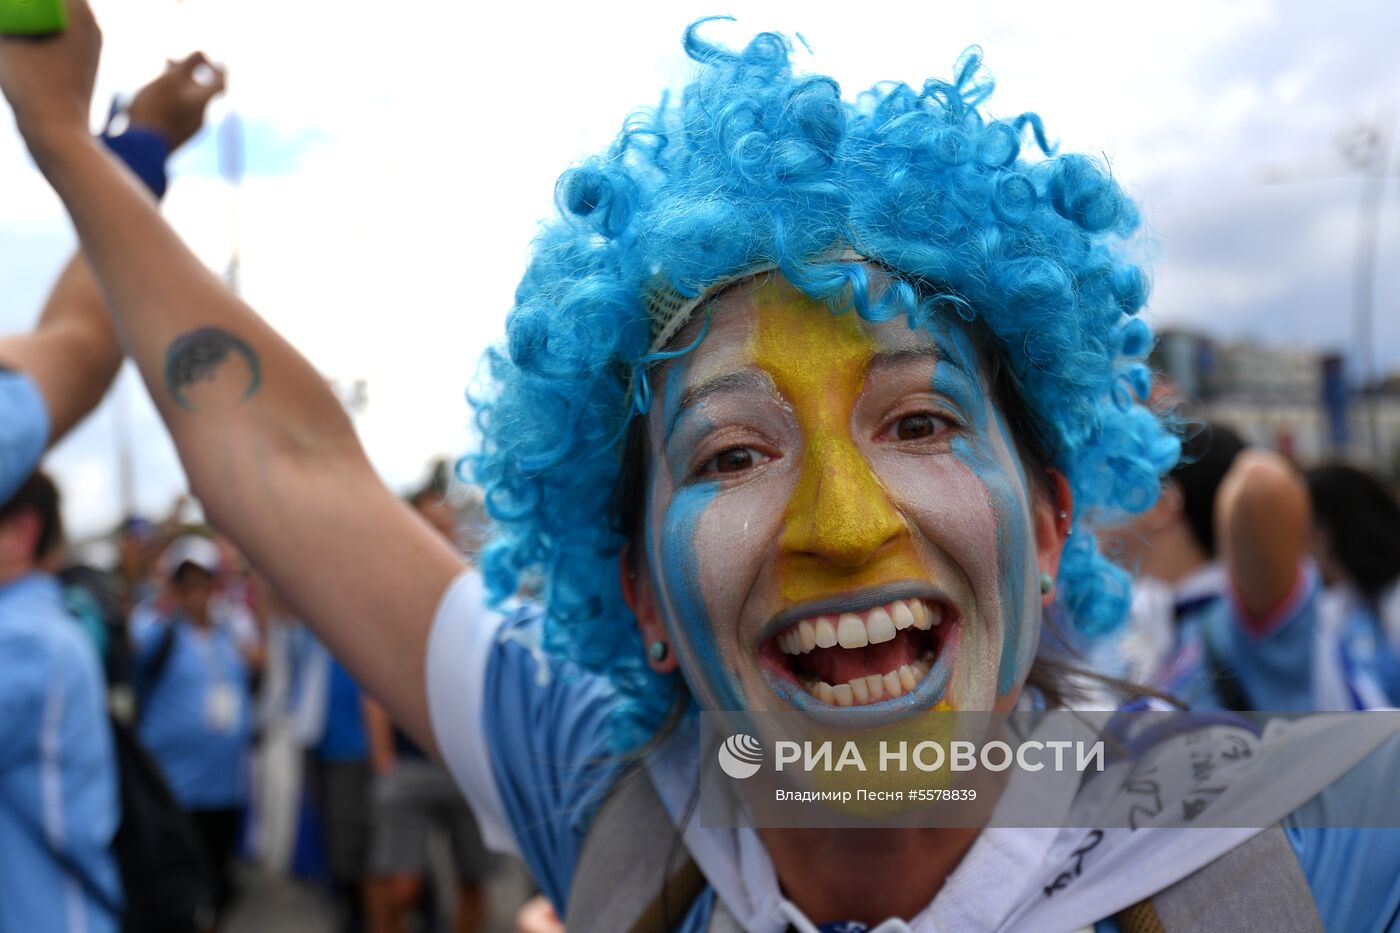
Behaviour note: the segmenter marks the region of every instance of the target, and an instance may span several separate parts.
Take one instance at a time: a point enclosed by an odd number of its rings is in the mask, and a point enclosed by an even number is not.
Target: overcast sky
[[[460,454],[469,442],[464,396],[482,350],[499,337],[532,232],[551,210],[553,179],[575,160],[606,145],[628,112],[683,84],[690,70],[678,43],[687,22],[712,13],[732,13],[739,22],[715,25],[709,35],[736,45],[758,30],[800,31],[810,46],[798,67],[836,76],[849,96],[878,80],[946,77],[963,46],[980,43],[999,86],[989,108],[1001,116],[1035,109],[1064,149],[1101,153],[1142,204],[1156,254],[1151,319],[1275,344],[1348,347],[1360,183],[1345,172],[1337,137],[1365,121],[1395,124],[1400,116],[1400,5],[1381,1],[1138,4],[960,3],[866,0],[860,3],[468,3],[440,0],[406,4],[337,0],[93,0],[107,39],[98,100],[137,88],[167,58],[200,47],[229,63],[232,89],[214,119],[236,110],[246,125],[248,174],[237,201],[245,297],[328,376],[341,382],[368,381],[370,403],[357,422],[370,455],[388,482],[401,489],[420,479],[431,456]],[[128,371],[102,410],[49,458],[66,492],[68,525],[79,535],[111,526],[122,511],[115,462],[121,424],[133,441],[138,511],[156,514],[184,487],[177,459],[138,380]],[[6,121],[0,138],[0,332],[29,327],[74,241],[65,218]],[[232,239],[234,196],[219,177],[214,139],[207,133],[177,160],[166,214],[211,267],[224,268]],[[1400,362],[1400,179],[1393,180],[1384,204],[1375,343],[1384,368]]]

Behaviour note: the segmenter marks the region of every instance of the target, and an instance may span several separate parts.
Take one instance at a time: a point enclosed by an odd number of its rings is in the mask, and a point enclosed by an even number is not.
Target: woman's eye
[[[895,435],[897,440],[912,440],[930,437],[936,434],[943,423],[943,420],[929,413],[919,413],[906,416],[900,419],[895,426]]]
[[[751,448],[743,447],[732,447],[721,452],[713,457],[702,466],[701,472],[709,474],[721,474],[741,472],[750,469],[760,461],[762,455]]]

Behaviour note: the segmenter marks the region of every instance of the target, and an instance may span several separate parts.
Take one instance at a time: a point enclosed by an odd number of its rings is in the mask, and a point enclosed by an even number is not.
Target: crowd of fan
[[[164,922],[176,915],[193,921],[186,929],[216,926],[236,898],[240,864],[251,863],[325,884],[344,929],[374,933],[443,927],[464,933],[485,928],[483,883],[496,864],[482,843],[470,811],[446,773],[401,732],[249,566],[231,542],[206,526],[180,521],[179,512],[159,523],[130,518],[113,533],[115,563],[110,568],[75,562],[65,550],[58,489],[48,476],[36,470],[0,508],[0,538],[22,544],[19,561],[6,567],[0,585],[12,598],[28,587],[53,589],[72,623],[63,644],[78,658],[49,657],[66,671],[33,669],[35,676],[79,677],[83,694],[102,693],[110,714],[126,813],[113,813],[92,793],[93,808],[75,817],[97,827],[145,822],[144,840],[118,834],[116,858],[128,904]],[[471,545],[476,509],[449,501],[442,468],[408,499],[425,520],[452,542]],[[437,831],[449,841],[457,882],[453,897],[434,896],[428,838]],[[103,885],[108,853],[88,853],[98,857],[74,868]],[[439,917],[441,903],[455,905],[455,918]],[[37,748],[74,737],[38,738]],[[64,755],[77,769],[86,767],[79,756]]]

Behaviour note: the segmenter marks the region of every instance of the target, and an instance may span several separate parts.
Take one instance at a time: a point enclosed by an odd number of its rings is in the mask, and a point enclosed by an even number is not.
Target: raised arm
[[[106,392],[120,366],[122,354],[93,276],[80,252],[69,260],[51,291],[36,328],[30,333],[0,338],[0,367],[26,374],[37,387],[49,416],[49,444],[56,443],[94,408]]]
[[[84,0],[69,0],[70,26],[62,35],[39,40],[0,39],[0,80],[30,150],[71,215],[127,352],[135,360],[176,444],[193,489],[210,515],[355,675],[421,743],[432,747],[422,669],[429,627],[438,601],[461,567],[460,559],[383,486],[366,459],[342,407],[313,367],[197,260],[159,216],[150,197],[88,135],[85,124],[101,41],[95,21]]]
[[[30,333],[0,337],[0,366],[26,374],[36,384],[49,415],[49,443],[56,443],[97,405],[114,379],[122,360],[121,349],[92,272],[79,250],[67,263],[50,293],[35,328]],[[166,157],[186,143],[203,126],[206,108],[219,89],[218,82],[199,82],[194,75],[203,58],[192,56],[181,63],[170,62],[164,73],[142,88],[134,98],[127,114],[133,140],[138,132],[148,137],[144,153],[157,175]]]

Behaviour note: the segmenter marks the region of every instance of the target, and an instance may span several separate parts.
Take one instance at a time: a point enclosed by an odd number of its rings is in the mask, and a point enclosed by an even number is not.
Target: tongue
[[[915,629],[907,629],[897,633],[893,640],[879,644],[853,649],[837,647],[812,649],[811,653],[795,658],[797,673],[836,685],[873,674],[882,676],[918,659],[922,642]]]

